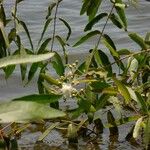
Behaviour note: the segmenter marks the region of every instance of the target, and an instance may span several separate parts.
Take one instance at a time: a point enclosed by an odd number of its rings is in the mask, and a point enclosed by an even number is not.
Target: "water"
[[[31,33],[33,39],[33,43],[37,43],[39,37],[42,30],[44,19],[47,13],[47,7],[50,3],[52,1],[48,0],[41,1],[39,0],[25,0],[19,4],[18,11],[18,17],[24,20],[27,24]],[[63,0],[60,5],[59,7],[58,16],[63,18],[69,22],[72,28],[72,33],[73,31],[71,38],[69,42],[72,44],[82,35],[83,35],[83,31],[84,27],[87,22],[87,17],[79,15],[79,11],[81,7],[81,4],[82,0],[75,0],[77,1],[69,0]],[[142,35],[146,35],[146,32],[150,31],[150,12],[149,10],[150,6],[150,2],[143,0],[139,0],[139,5],[138,3],[137,9],[132,7],[130,7],[126,10],[127,12],[129,28],[128,32],[136,32]],[[126,47],[131,48],[135,48],[135,44],[128,39],[130,38],[127,38],[127,33],[124,34],[120,29],[113,28],[112,24],[110,23],[109,23],[105,31],[113,38],[118,46],[118,48],[124,48]],[[95,42],[89,42],[78,48],[77,49],[69,48],[70,53],[80,54],[81,53],[86,52],[91,48],[93,47],[94,43]],[[62,23],[58,22],[60,23],[57,23],[57,29],[56,34],[63,35],[65,35],[66,28],[64,27]],[[106,1],[103,1],[103,5],[102,10],[110,10],[110,6],[108,6],[108,0],[104,0]],[[7,7],[11,7],[14,2],[14,0],[6,0],[6,5]],[[103,21],[94,29],[98,29],[103,27],[104,23],[104,21]],[[25,35],[24,37],[23,35],[23,40],[26,45],[28,45],[28,40]],[[50,30],[47,34],[47,36],[52,36]]]
[[[25,0],[19,4],[18,11],[18,17],[25,21],[27,24],[32,37],[35,48],[37,46],[37,42],[41,33],[44,21],[44,17],[46,16],[47,12],[47,7],[51,0]],[[81,7],[81,0],[63,0],[59,7],[58,16],[63,18],[69,22],[72,28],[72,35],[69,42],[72,46],[75,42],[80,36],[84,34],[83,31],[85,25],[87,21],[87,16],[79,16],[79,11]],[[136,32],[144,36],[148,32],[150,32],[150,12],[149,10],[150,6],[150,2],[142,0],[139,2],[137,9],[131,7],[127,9],[128,21],[129,27],[128,25],[129,32]],[[18,73],[15,73],[11,78],[6,81],[4,80],[4,76],[2,73],[0,76],[0,94],[1,100],[7,100],[19,96],[37,92],[36,88],[30,85],[24,88]],[[113,38],[118,48],[130,48],[128,49],[138,50],[139,47],[127,37],[127,33],[124,33],[122,30],[113,28],[112,24],[110,22],[106,28],[106,32]],[[77,48],[68,47],[69,55],[71,55],[71,58],[75,60],[77,58],[82,59],[86,54],[91,47],[92,49],[96,41],[92,41],[87,43]],[[122,139],[119,144],[114,145],[119,149],[134,149],[138,148],[133,147],[127,142]],[[64,27],[62,23],[57,23],[57,29],[56,33],[63,36],[65,35],[67,30]],[[109,144],[108,137],[105,137],[102,145],[102,149],[106,149]],[[14,4],[14,0],[5,0],[6,4],[5,7],[10,8]],[[22,39],[25,45],[29,47],[29,43],[27,38],[23,35],[23,31],[21,29]],[[109,1],[105,0],[103,4],[103,10],[110,10],[107,2]],[[105,22],[103,21],[98,25],[94,29],[102,28]],[[52,29],[46,33],[47,37],[52,35]],[[59,47],[55,46],[58,51],[61,51]],[[81,146],[81,150],[85,145]],[[126,127],[122,128],[125,129]]]

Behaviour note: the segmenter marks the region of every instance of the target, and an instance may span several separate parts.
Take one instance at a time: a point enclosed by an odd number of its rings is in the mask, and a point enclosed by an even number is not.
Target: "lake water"
[[[52,0],[25,0],[19,4],[18,11],[18,17],[23,19],[27,24],[29,28],[35,47],[39,38],[43,26],[44,20],[44,16],[46,16],[47,11],[47,7]],[[63,0],[59,7],[58,16],[66,19],[70,24],[72,28],[72,34],[71,38],[69,42],[73,45],[78,38],[83,34],[83,30],[85,25],[87,21],[87,16],[79,16],[79,11],[81,7],[81,0]],[[139,5],[138,3],[137,9],[129,7],[127,10],[128,18],[128,24],[129,24],[128,28],[130,32],[136,32],[144,36],[148,32],[150,32],[150,2],[143,0],[139,0]],[[33,87],[33,83],[24,88],[18,73],[15,73],[11,78],[6,81],[4,79],[4,75],[0,73],[0,100],[7,100],[18,96],[25,95],[30,93],[37,92],[37,88]],[[127,33],[122,32],[122,30],[113,28],[112,24],[110,22],[106,28],[106,32],[113,38],[118,48],[127,48],[135,50],[138,48],[135,43],[130,40],[127,36]],[[94,43],[94,39],[92,42],[89,42],[83,45],[78,48],[68,48],[69,54],[73,60],[74,59],[78,58],[81,59],[85,56],[89,49],[93,47]],[[57,29],[56,33],[63,36],[65,35],[66,31],[61,23],[57,23]],[[14,0],[5,0],[6,4],[5,5],[8,9],[11,8],[14,3]],[[130,149],[135,149],[127,143],[123,141],[123,147],[115,145],[120,149],[126,149],[126,145]],[[104,0],[102,10],[109,10],[108,0]],[[26,46],[29,46],[27,38],[23,34],[22,39]],[[105,22],[102,21],[99,25],[94,28],[102,28]],[[47,32],[46,37],[51,36],[52,29]],[[55,48],[60,52],[59,47],[55,46]],[[107,149],[104,143],[104,148],[101,149]],[[107,142],[109,141],[104,141]],[[134,148],[137,149],[139,148]]]
[[[37,40],[38,40],[43,27],[44,19],[47,13],[47,6],[53,1],[51,0],[25,0],[19,4],[18,9],[18,17],[24,20],[27,24],[31,33],[33,40],[34,45],[36,46]],[[84,27],[87,22],[87,17],[79,15],[79,11],[81,7],[81,4],[82,0],[63,0],[59,6],[58,17],[62,17],[69,22],[72,28],[73,33],[69,42],[72,44],[82,35],[83,35],[83,31]],[[150,31],[150,12],[149,10],[150,6],[150,2],[149,2],[145,0],[139,0],[139,5],[138,3],[137,9],[130,6],[126,11],[127,11],[128,18],[128,22],[129,26],[128,25],[129,32],[136,32],[142,34],[140,35],[145,35],[146,32]],[[124,48],[126,47],[135,49],[135,44],[130,41],[127,37],[127,33],[123,34],[122,30],[118,29],[117,29],[110,23],[109,22],[105,31],[114,39],[119,48]],[[69,48],[70,53],[74,53],[79,54],[85,52],[86,52],[91,48],[93,47],[94,43],[95,42],[89,42],[78,48],[77,49]],[[57,28],[56,33],[60,35],[64,35],[66,30],[65,31],[66,28],[62,25],[63,24],[58,22],[57,24]],[[103,3],[102,11],[105,10],[110,10],[110,6],[108,4],[109,0],[104,0]],[[15,0],[5,0],[6,2],[6,7],[12,8],[11,7]],[[101,23],[94,28],[97,29],[102,28],[105,22],[101,20]],[[26,45],[28,45],[28,40],[25,35],[24,37],[23,35],[23,40]],[[47,34],[47,36],[51,36],[51,29]]]

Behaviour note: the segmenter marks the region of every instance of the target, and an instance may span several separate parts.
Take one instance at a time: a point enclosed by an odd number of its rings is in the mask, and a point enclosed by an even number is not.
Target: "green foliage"
[[[65,116],[65,113],[58,110],[56,110],[52,108],[50,108],[48,104],[38,103],[38,100],[37,102],[29,101],[14,101],[12,102],[0,104],[1,109],[0,112],[0,122],[3,123],[15,122],[20,123],[34,121],[44,119],[50,119],[54,118],[63,117]]]
[[[72,62],[72,64],[68,63],[67,47],[70,46],[69,41],[72,34],[72,30],[70,25],[65,19],[57,17],[57,8],[61,1],[53,2],[48,6],[48,10],[40,37],[37,43],[37,48],[34,49],[36,43],[32,43],[32,38],[25,22],[18,18],[17,13],[17,4],[24,0],[16,0],[15,10],[12,13],[12,19],[6,17],[2,1],[0,7],[0,67],[4,72],[7,79],[14,71],[16,65],[20,65],[21,76],[23,81],[27,78],[27,83],[29,83],[34,77],[36,73],[38,78],[37,85],[39,93],[14,99],[11,102],[0,104],[0,122],[3,123],[9,122],[22,123],[51,119],[54,123],[50,125],[39,139],[41,142],[55,127],[65,131],[69,142],[78,142],[78,136],[83,135],[83,128],[87,135],[89,128],[87,127],[91,124],[95,127],[91,132],[98,136],[103,133],[103,128],[109,128],[110,134],[110,141],[117,141],[119,133],[118,126],[134,121],[135,126],[130,134],[135,140],[140,137],[140,134],[143,135],[142,139],[145,145],[145,148],[148,149],[150,140],[150,132],[149,128],[150,124],[150,96],[149,92],[150,88],[150,33],[147,33],[144,38],[135,33],[127,33],[127,18],[125,11],[127,4],[122,0],[112,0],[107,3],[111,3],[110,12],[101,12],[101,6],[102,0],[83,0],[80,15],[86,14],[89,19],[85,26],[84,31],[88,31],[72,46],[74,47],[79,46],[94,37],[95,44],[91,50],[88,50],[89,53],[86,60]],[[110,34],[105,32],[106,27],[109,22],[111,22],[116,26],[112,26],[123,30],[140,48],[137,52],[124,48],[118,50],[113,39]],[[57,21],[61,22],[68,31],[64,37],[55,34],[56,22]],[[19,26],[22,26],[29,41],[31,49],[27,48],[23,45],[19,32]],[[61,103],[58,102],[63,99],[65,104],[68,99],[75,101],[76,106],[72,108],[67,107],[62,111]],[[102,29],[92,30],[93,26],[98,23],[100,23],[103,18],[105,18],[105,23]],[[100,118],[100,115],[96,116],[98,111],[107,112],[106,124],[103,123],[103,119]],[[54,21],[53,31],[53,35],[46,36],[46,32]],[[61,53],[53,50],[53,46],[55,43],[55,39],[60,46]],[[7,35],[6,28],[7,24],[9,27],[9,22],[14,23],[14,25]],[[10,45],[15,42],[16,50],[12,53]],[[132,112],[130,116],[126,117],[124,112],[127,109]],[[113,111],[119,113],[118,117],[114,117]],[[84,113],[86,119],[81,119],[81,117]],[[117,70],[113,68],[116,68],[112,65],[117,65]],[[109,59],[110,55],[114,60]],[[55,120],[58,116],[60,120]],[[54,17],[52,16],[55,9]],[[48,48],[50,44],[52,48]],[[100,48],[104,46],[106,48]],[[52,72],[51,67],[54,71]],[[107,49],[109,53],[108,56]],[[29,63],[32,65],[27,65]]]
[[[24,64],[29,63],[33,63],[46,60],[49,59],[54,56],[54,53],[45,53],[47,54],[32,55],[27,54],[23,55],[16,55],[5,57],[1,59],[0,60],[0,68],[6,67],[10,65]]]

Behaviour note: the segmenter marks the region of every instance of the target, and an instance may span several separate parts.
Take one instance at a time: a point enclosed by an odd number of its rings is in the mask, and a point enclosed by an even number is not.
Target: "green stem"
[[[86,73],[89,69],[89,67],[91,62],[94,55],[97,51],[99,45],[103,36],[104,32],[109,20],[115,6],[115,3],[114,3],[111,9],[106,21],[104,25],[101,33],[99,37],[96,45],[95,46],[95,47],[87,59],[88,59],[87,63],[88,62],[86,65]]]
[[[54,42],[56,29],[56,22],[58,9],[59,3],[59,1],[57,1],[56,6],[54,17],[54,21],[53,32],[52,42],[51,47],[51,53],[53,50]]]

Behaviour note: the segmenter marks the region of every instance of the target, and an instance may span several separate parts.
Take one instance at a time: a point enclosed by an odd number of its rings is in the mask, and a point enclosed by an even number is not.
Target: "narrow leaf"
[[[137,99],[141,107],[141,109],[143,112],[143,113],[147,114],[148,112],[148,108],[146,103],[142,96],[137,92],[135,92],[135,93],[137,97]]]
[[[68,30],[68,34],[66,38],[66,41],[69,39],[72,32],[70,25],[69,26],[68,22],[61,18],[59,18],[60,22],[61,20],[67,28]]]
[[[85,31],[91,30],[93,26],[103,18],[109,15],[106,13],[102,13],[98,15],[89,22],[86,26],[84,30]]]
[[[62,59],[58,53],[56,51],[55,54],[51,63],[53,64],[53,68],[56,70],[57,74],[61,76],[64,75],[65,67],[63,63]]]
[[[5,57],[1,59],[0,60],[0,68],[5,67],[9,65],[15,65],[20,64],[31,63],[43,61],[49,59],[54,56],[54,53],[47,53],[47,54],[31,55],[28,54],[24,55],[16,55]]]
[[[53,84],[59,86],[60,84],[60,82],[59,81],[48,74],[41,73],[40,76],[50,84]]]
[[[47,104],[45,103],[51,103],[56,102],[63,96],[59,95],[49,94],[48,95],[44,94],[32,94],[34,95],[30,95],[22,97],[20,97],[12,100],[15,101],[28,101],[31,102],[29,101],[34,102],[45,104],[43,103]]]
[[[51,40],[51,38],[49,38],[45,40],[42,44],[38,50],[38,54],[43,54],[45,52],[46,48]]]
[[[133,138],[135,138],[136,139],[139,135],[139,131],[140,131],[143,120],[143,117],[139,118],[136,122],[133,132]]]
[[[43,119],[51,119],[60,117],[64,117],[65,115],[65,113],[63,112],[49,107],[49,105],[45,104],[38,103],[34,102],[20,101],[14,101],[12,102],[11,102],[0,104],[0,122],[3,123],[8,123],[12,122],[21,123],[27,122],[40,120]]]
[[[79,41],[72,46],[75,47],[82,44],[83,43],[90,38],[96,35],[100,35],[102,33],[100,31],[96,30],[94,31],[92,31],[85,35],[86,36],[81,37]]]
[[[117,26],[117,27],[121,29],[125,27],[124,26],[122,22],[118,16],[113,13],[114,14],[111,14],[110,18],[113,24]]]
[[[30,68],[29,70],[28,77],[28,83],[31,81],[35,74],[38,69],[39,65],[39,63],[33,63]]]
[[[41,42],[47,29],[49,25],[52,20],[52,18],[50,18],[46,20],[42,33],[39,41],[38,44],[38,46]]]
[[[32,41],[30,34],[26,25],[23,21],[19,21],[20,25],[21,24],[25,31],[29,40],[31,47],[32,51],[34,49]]]
[[[131,32],[130,34],[129,32],[129,37],[135,42],[144,50],[148,49],[147,48],[147,46],[143,38],[141,37],[136,33]]]
[[[123,5],[125,4],[121,1],[123,0],[115,0],[116,4],[118,4],[118,5],[115,6],[115,8],[118,14],[124,25],[125,29],[127,29],[127,21],[124,9],[126,8],[124,7],[119,7],[119,4],[122,5],[123,3]]]
[[[120,93],[124,98],[126,103],[128,104],[130,102],[131,98],[128,90],[124,84],[122,83],[120,82],[122,81],[120,81],[114,77],[113,78],[113,79],[118,88],[118,90]]]

